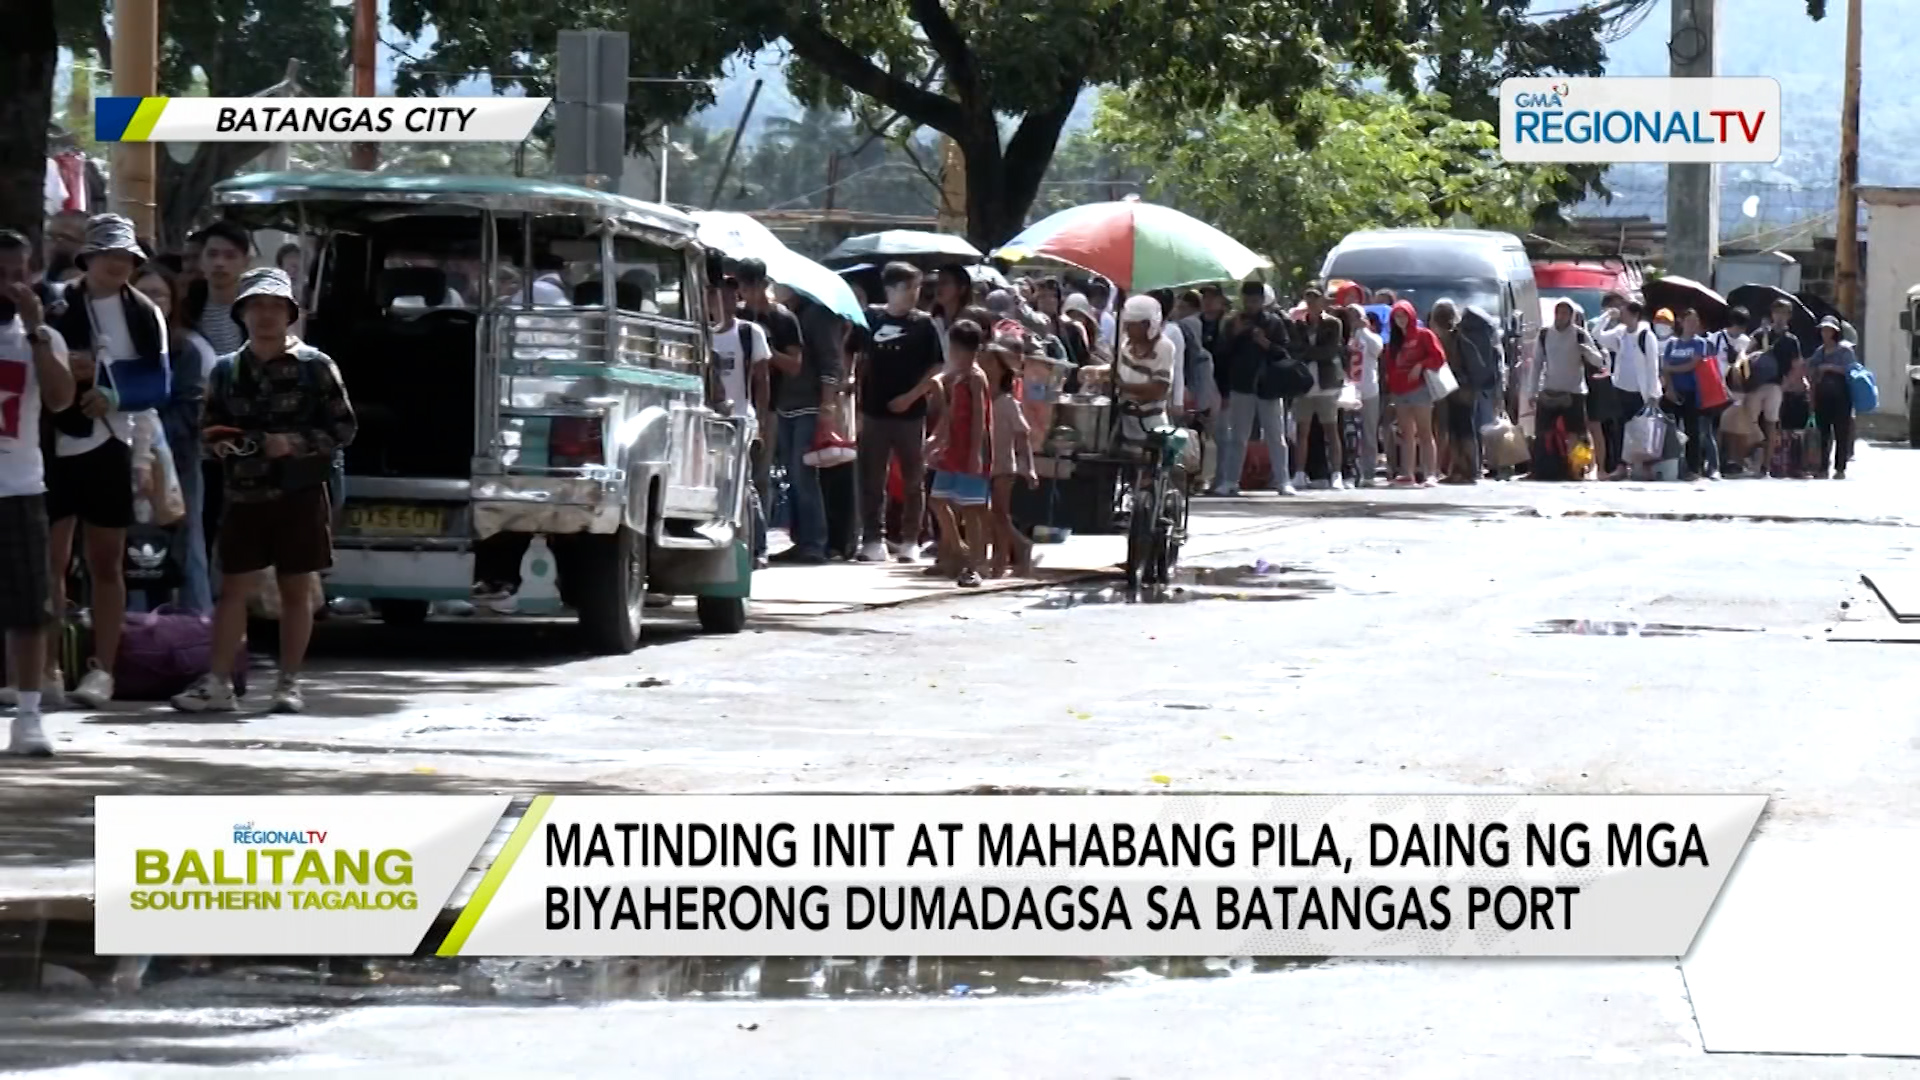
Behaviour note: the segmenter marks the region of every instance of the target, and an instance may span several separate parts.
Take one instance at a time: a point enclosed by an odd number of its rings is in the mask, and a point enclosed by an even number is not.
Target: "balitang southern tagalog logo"
[[[133,910],[413,910],[420,902],[413,888],[413,855],[402,848],[325,848],[329,834],[328,829],[268,827],[250,821],[233,825],[228,844],[203,848],[141,848],[134,851],[134,882],[139,887],[130,896]]]

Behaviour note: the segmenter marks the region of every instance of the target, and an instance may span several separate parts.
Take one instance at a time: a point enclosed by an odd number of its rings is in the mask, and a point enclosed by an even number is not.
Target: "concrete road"
[[[1822,857],[1835,850],[1912,850],[1920,776],[1920,653],[1857,583],[1861,572],[1912,565],[1920,531],[1920,454],[1870,448],[1845,482],[1744,481],[1694,485],[1505,485],[1208,503],[1189,602],[1128,607],[1097,586],[1000,594],[841,615],[780,619],[740,638],[706,638],[663,624],[632,658],[575,660],[564,629],[457,625],[398,636],[373,625],[328,633],[312,715],[193,723],[151,711],[61,720],[62,760],[0,767],[0,893],[58,895],[85,873],[87,796],[108,791],[301,793],[360,790],[925,791],[981,787],[1144,789],[1309,791],[1769,792],[1774,798],[1759,841],[1797,854],[1769,908],[1742,925],[1777,928],[1775,937],[1717,950],[1713,1002],[1694,1001],[1676,964],[1339,964],[1024,1001],[678,1003],[504,1013],[399,1009],[274,1015],[263,1035],[207,1028],[206,1061],[303,1054],[259,1069],[382,1064],[488,1076],[475,1063],[537,1062],[554,1075],[589,1075],[640,1057],[671,1075],[1552,1075],[1905,1076],[1898,1061],[1724,1056],[1706,1050],[1920,1053],[1896,1032],[1834,1034],[1849,1001],[1913,1000],[1908,930],[1888,926],[1781,966],[1766,959],[1823,896],[1795,894],[1872,868]],[[112,1027],[83,995],[52,1018]],[[1825,1006],[1795,996],[1818,970]],[[1749,1022],[1714,1029],[1706,1014]]]

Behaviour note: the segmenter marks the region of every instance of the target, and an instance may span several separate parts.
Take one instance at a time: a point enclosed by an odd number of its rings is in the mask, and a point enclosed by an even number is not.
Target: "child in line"
[[[943,546],[951,555],[957,584],[966,588],[978,588],[990,534],[989,506],[991,498],[990,383],[979,362],[986,335],[979,325],[970,319],[960,319],[948,330],[949,370],[942,386],[945,402],[927,457],[935,472],[932,498],[943,541]]]
[[[987,577],[1002,578],[1011,570],[1015,577],[1032,577],[1032,541],[1020,534],[1012,519],[1011,506],[1015,482],[1023,480],[1030,489],[1038,484],[1033,458],[1029,425],[1014,389],[1023,372],[1024,343],[1018,337],[1000,337],[989,351],[995,367],[989,374],[994,384],[990,427],[992,483],[991,506],[993,549]]]

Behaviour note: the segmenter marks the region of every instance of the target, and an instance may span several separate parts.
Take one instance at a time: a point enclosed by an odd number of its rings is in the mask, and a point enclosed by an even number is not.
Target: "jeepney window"
[[[614,238],[615,301],[619,311],[630,314],[654,315],[682,321],[689,321],[687,299],[684,293],[685,257],[681,252],[632,237],[621,236]]]
[[[590,222],[578,217],[557,216],[500,218],[498,225],[496,287],[501,302],[516,307],[600,307],[601,243]]]

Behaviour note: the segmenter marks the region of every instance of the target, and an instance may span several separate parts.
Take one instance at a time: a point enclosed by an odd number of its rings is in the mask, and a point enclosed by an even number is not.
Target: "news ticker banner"
[[[1639,78],[1617,77],[1569,78],[1528,77],[1503,80],[1500,91],[1500,151],[1505,160],[1521,162],[1586,163],[1772,163],[1781,156],[1781,87],[1771,77],[1687,78]]]
[[[518,142],[528,138],[552,99],[517,97],[397,98],[274,98],[102,97],[94,100],[96,142],[145,142]]]
[[[443,911],[453,916],[438,953],[465,956],[1684,956],[1765,808],[1765,795],[1523,795],[677,796],[537,796],[516,813],[506,796],[99,797],[96,801],[96,950],[102,954],[404,955],[418,951]]]

